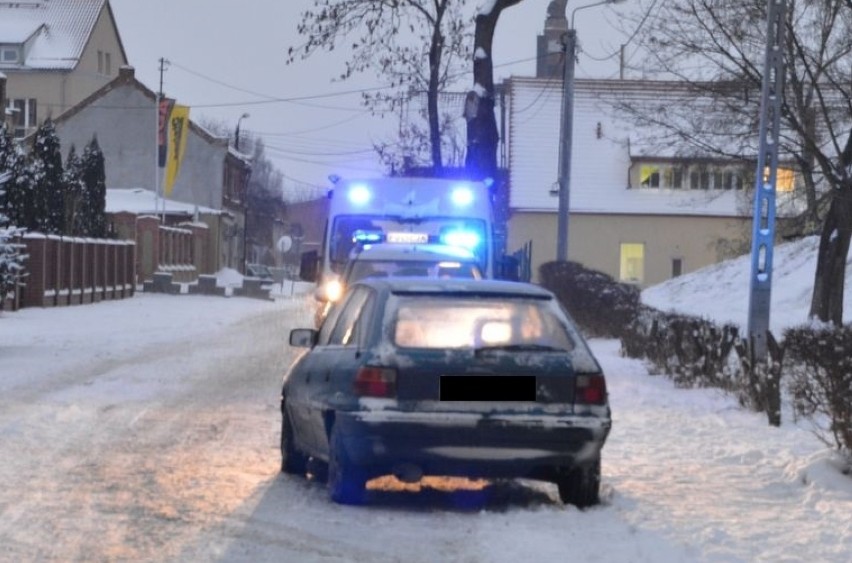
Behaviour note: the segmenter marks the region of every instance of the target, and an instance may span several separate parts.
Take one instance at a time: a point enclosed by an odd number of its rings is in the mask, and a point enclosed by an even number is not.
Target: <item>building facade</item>
[[[157,94],[135,79],[134,68],[121,67],[116,78],[55,119],[54,124],[64,152],[74,145],[78,153],[96,137],[104,155],[107,188],[133,190],[144,189],[173,201],[221,211],[209,232],[218,238],[210,247],[218,249],[217,269],[230,268],[243,272],[245,261],[245,224],[246,190],[252,167],[248,157],[234,150],[226,137],[217,137],[190,120],[179,173],[169,193],[165,193],[165,169],[158,166],[157,155]]]

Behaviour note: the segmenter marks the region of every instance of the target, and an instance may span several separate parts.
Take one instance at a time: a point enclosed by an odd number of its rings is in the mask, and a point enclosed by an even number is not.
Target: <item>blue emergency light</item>
[[[348,193],[348,200],[354,205],[362,206],[368,203],[372,197],[372,194],[368,187],[362,184],[358,184],[351,187]]]
[[[457,230],[453,230],[451,231],[447,231],[441,234],[440,239],[443,244],[464,248],[470,250],[475,249],[481,242],[481,237],[479,233],[473,231]]]
[[[467,207],[473,202],[474,198],[472,190],[467,187],[459,187],[451,192],[451,200],[456,207]]]
[[[382,242],[384,236],[382,231],[371,231],[360,229],[353,231],[352,242],[358,244],[365,244]]]

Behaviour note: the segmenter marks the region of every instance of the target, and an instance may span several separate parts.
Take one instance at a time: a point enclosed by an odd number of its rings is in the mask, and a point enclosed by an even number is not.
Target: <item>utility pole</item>
[[[759,131],[760,136],[755,184],[755,195],[751,257],[751,268],[748,334],[755,361],[765,362],[767,356],[775,224],[776,189],[781,102],[783,97],[784,71],[784,49],[786,0],[768,0],[767,41],[762,86]]]
[[[572,152],[574,89],[574,77],[577,43],[577,36],[574,24],[574,19],[578,11],[606,4],[617,4],[626,0],[602,0],[589,4],[583,5],[573,9],[567,30],[564,37],[564,59],[563,98],[560,139],[558,210],[557,239],[556,261],[568,261],[569,232],[571,156]]]
[[[556,261],[568,261],[568,229],[570,206],[570,185],[573,125],[574,78],[576,52],[576,32],[572,24],[566,32],[564,42],[564,76],[563,83],[562,128],[560,140],[558,211]]]
[[[155,122],[155,148],[154,153],[155,169],[155,212],[159,212],[161,201],[162,205],[161,223],[165,223],[165,199],[161,197],[161,168],[166,164],[160,160],[160,151],[161,143],[165,142],[168,147],[168,124],[167,122],[168,116],[161,116],[161,103],[163,99],[163,76],[169,61],[161,57],[159,60],[159,88],[156,93],[155,112],[156,119]]]

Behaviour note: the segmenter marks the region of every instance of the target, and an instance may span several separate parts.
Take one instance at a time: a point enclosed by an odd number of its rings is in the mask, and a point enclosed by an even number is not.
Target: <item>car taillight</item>
[[[363,366],[359,370],[356,375],[354,383],[354,390],[357,395],[369,397],[394,397],[396,394],[396,370],[389,368],[367,366]]]
[[[603,375],[577,375],[575,379],[575,404],[602,405],[606,404],[607,393],[605,380]]]

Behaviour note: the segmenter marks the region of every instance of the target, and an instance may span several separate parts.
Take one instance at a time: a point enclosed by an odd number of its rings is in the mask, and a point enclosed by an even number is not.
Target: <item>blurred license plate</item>
[[[429,239],[428,233],[404,232],[388,232],[386,238],[389,243],[419,244],[427,243]]]
[[[504,376],[468,375],[445,375],[440,377],[440,392],[439,396],[441,401],[521,401],[534,402],[536,398],[536,376]]]

